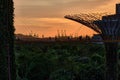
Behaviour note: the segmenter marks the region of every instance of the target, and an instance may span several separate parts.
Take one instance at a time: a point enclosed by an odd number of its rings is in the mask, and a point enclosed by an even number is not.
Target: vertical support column
[[[118,80],[118,52],[117,54],[118,43],[116,42],[105,42],[106,56],[106,70],[105,79],[108,80]]]
[[[116,14],[120,14],[120,4],[116,4]]]

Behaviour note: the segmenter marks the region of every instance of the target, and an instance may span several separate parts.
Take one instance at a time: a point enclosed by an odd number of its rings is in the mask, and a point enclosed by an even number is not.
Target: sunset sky
[[[70,20],[64,19],[64,16],[70,14],[88,13],[94,13],[98,12],[101,13],[105,12],[114,13],[115,11],[115,4],[120,2],[119,0],[14,0],[15,6],[15,23],[16,33],[20,33],[27,34],[31,33],[31,31],[34,33],[39,34],[39,36],[43,35],[48,36],[54,36],[56,35],[58,30],[61,32],[62,30],[66,30],[67,35],[71,35],[69,34],[75,35],[76,33],[80,35],[91,35],[95,32],[88,28],[76,22]]]

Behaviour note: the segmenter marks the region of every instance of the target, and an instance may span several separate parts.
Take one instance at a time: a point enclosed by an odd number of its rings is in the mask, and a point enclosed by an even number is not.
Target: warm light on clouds
[[[115,5],[120,0],[14,0],[15,4],[15,21],[16,33],[21,33],[28,34],[32,31],[33,32],[41,35],[43,34],[47,36],[53,36],[57,34],[57,30],[66,30],[69,36],[69,34],[73,34],[78,33],[80,35],[90,35],[94,33],[93,31],[80,24],[73,21],[72,21],[65,19],[64,18],[65,15],[70,14],[87,13],[100,12],[104,13],[102,12],[114,13]]]

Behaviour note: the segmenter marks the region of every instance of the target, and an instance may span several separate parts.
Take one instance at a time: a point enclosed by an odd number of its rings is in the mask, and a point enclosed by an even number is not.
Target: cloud
[[[75,12],[79,12],[83,10],[88,10],[92,9],[97,8],[104,5],[110,4],[112,3],[110,2],[114,0],[34,0],[35,1],[31,0],[15,0],[15,8],[16,8],[15,10],[16,16],[31,17],[62,17],[66,14],[64,13],[72,12],[73,14],[73,10]]]
[[[103,5],[107,3],[109,3],[114,0],[33,0],[35,1],[31,0],[14,0],[16,6],[44,6],[42,7],[49,6],[57,6],[55,5],[60,6],[58,7],[65,5],[63,6],[67,6],[77,4],[77,5],[80,4],[78,5],[85,4],[93,4],[91,3],[95,4],[94,3],[98,5]]]
[[[37,5],[48,6],[45,4],[54,4],[52,5],[57,4],[63,4],[77,2],[87,2],[85,3],[90,2],[101,2],[101,3],[113,1],[114,0],[33,0],[35,1],[31,0],[14,0],[16,3],[16,5]]]

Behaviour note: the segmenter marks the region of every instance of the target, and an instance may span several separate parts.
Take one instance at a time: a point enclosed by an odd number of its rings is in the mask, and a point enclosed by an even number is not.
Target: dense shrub
[[[104,80],[104,53],[104,49],[102,45],[92,44],[87,44],[89,45],[83,44],[73,43],[69,44],[67,43],[62,44],[56,43],[58,44],[44,44],[40,45],[36,44],[24,44],[16,45],[16,56],[17,70],[18,80]],[[95,52],[94,50],[95,48]]]

